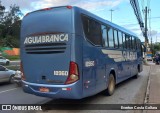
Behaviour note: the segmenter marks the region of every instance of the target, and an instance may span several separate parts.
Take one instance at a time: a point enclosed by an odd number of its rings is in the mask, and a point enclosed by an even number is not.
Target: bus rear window
[[[72,10],[68,10],[67,8],[63,7],[61,8],[51,8],[53,9],[42,11],[44,10],[39,10],[31,13],[23,19],[22,24],[22,31],[21,31],[23,36],[22,37],[24,38],[29,35],[37,34],[42,33],[52,33],[50,34],[57,33],[73,33],[72,20]],[[67,18],[64,18],[65,17]]]

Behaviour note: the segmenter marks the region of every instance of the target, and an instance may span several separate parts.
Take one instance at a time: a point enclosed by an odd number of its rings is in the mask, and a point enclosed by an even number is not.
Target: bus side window
[[[126,41],[124,32],[123,35],[123,48],[126,49],[127,49]]]
[[[126,35],[125,34],[126,42],[127,47],[125,47],[129,50],[133,49],[132,48],[131,37],[132,36]]]
[[[117,30],[114,30],[114,46],[115,48],[119,48],[119,44],[117,34],[118,36]]]
[[[140,39],[138,39],[139,45],[139,49],[140,51],[142,57],[143,55],[142,45]]]
[[[118,32],[119,44],[119,48],[123,48],[123,39],[122,34],[119,30]]]
[[[129,41],[129,36],[127,35],[125,35],[126,45],[126,49],[129,49],[130,48]]]
[[[82,14],[83,27],[86,38],[93,44],[97,46],[102,46],[102,42],[101,31],[101,24],[100,24],[94,20],[87,17],[83,15]]]
[[[137,50],[140,50],[139,45],[139,41],[140,40],[136,39],[136,45],[137,43],[136,47],[137,45]]]
[[[108,47],[108,40],[107,31],[107,27],[103,25],[101,25],[102,35],[102,43],[104,47]]]
[[[135,36],[134,38],[134,42],[135,50],[137,50],[137,42]]]
[[[108,34],[109,46],[110,48],[114,48],[114,44],[113,35],[113,29],[110,27],[108,30]]]
[[[132,49],[135,50],[135,46],[134,37],[132,37]]]
[[[143,46],[140,40],[141,53],[142,58],[143,56],[143,50],[144,52]]]
[[[132,50],[132,39],[130,35],[129,38],[129,49]]]

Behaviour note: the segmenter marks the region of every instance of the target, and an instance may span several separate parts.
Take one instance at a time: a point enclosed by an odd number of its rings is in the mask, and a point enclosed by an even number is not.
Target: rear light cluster
[[[24,73],[23,66],[22,62],[20,62],[20,70],[22,74],[21,77],[22,80],[26,80]]]
[[[74,62],[70,62],[69,74],[65,84],[70,84],[77,81],[78,79],[79,81],[79,74],[78,65]]]

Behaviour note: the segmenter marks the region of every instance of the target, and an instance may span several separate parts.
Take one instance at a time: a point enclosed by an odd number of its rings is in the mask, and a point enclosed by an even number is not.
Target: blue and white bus
[[[21,53],[21,69],[23,73],[22,79],[23,83],[23,90],[27,93],[33,94],[39,96],[55,98],[80,99],[86,97],[97,94],[102,91],[105,91],[107,95],[112,95],[115,89],[115,85],[133,76],[137,76],[142,70],[142,51],[141,42],[139,38],[133,33],[121,27],[99,17],[87,11],[77,7],[71,6],[64,6],[60,7],[54,7],[38,10],[30,13],[25,16],[22,21],[21,30],[21,37],[20,41]]]

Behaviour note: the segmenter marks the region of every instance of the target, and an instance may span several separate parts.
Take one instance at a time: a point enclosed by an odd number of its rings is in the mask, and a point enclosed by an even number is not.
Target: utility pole
[[[152,57],[153,55],[153,48],[152,39],[152,35],[151,38],[151,47]]]
[[[147,23],[147,17],[148,9],[146,5],[144,12],[145,12],[145,45],[147,48],[148,44],[148,39],[147,30],[148,32]]]
[[[111,11],[111,23],[112,21],[112,12],[115,10],[111,9],[108,11]]]

